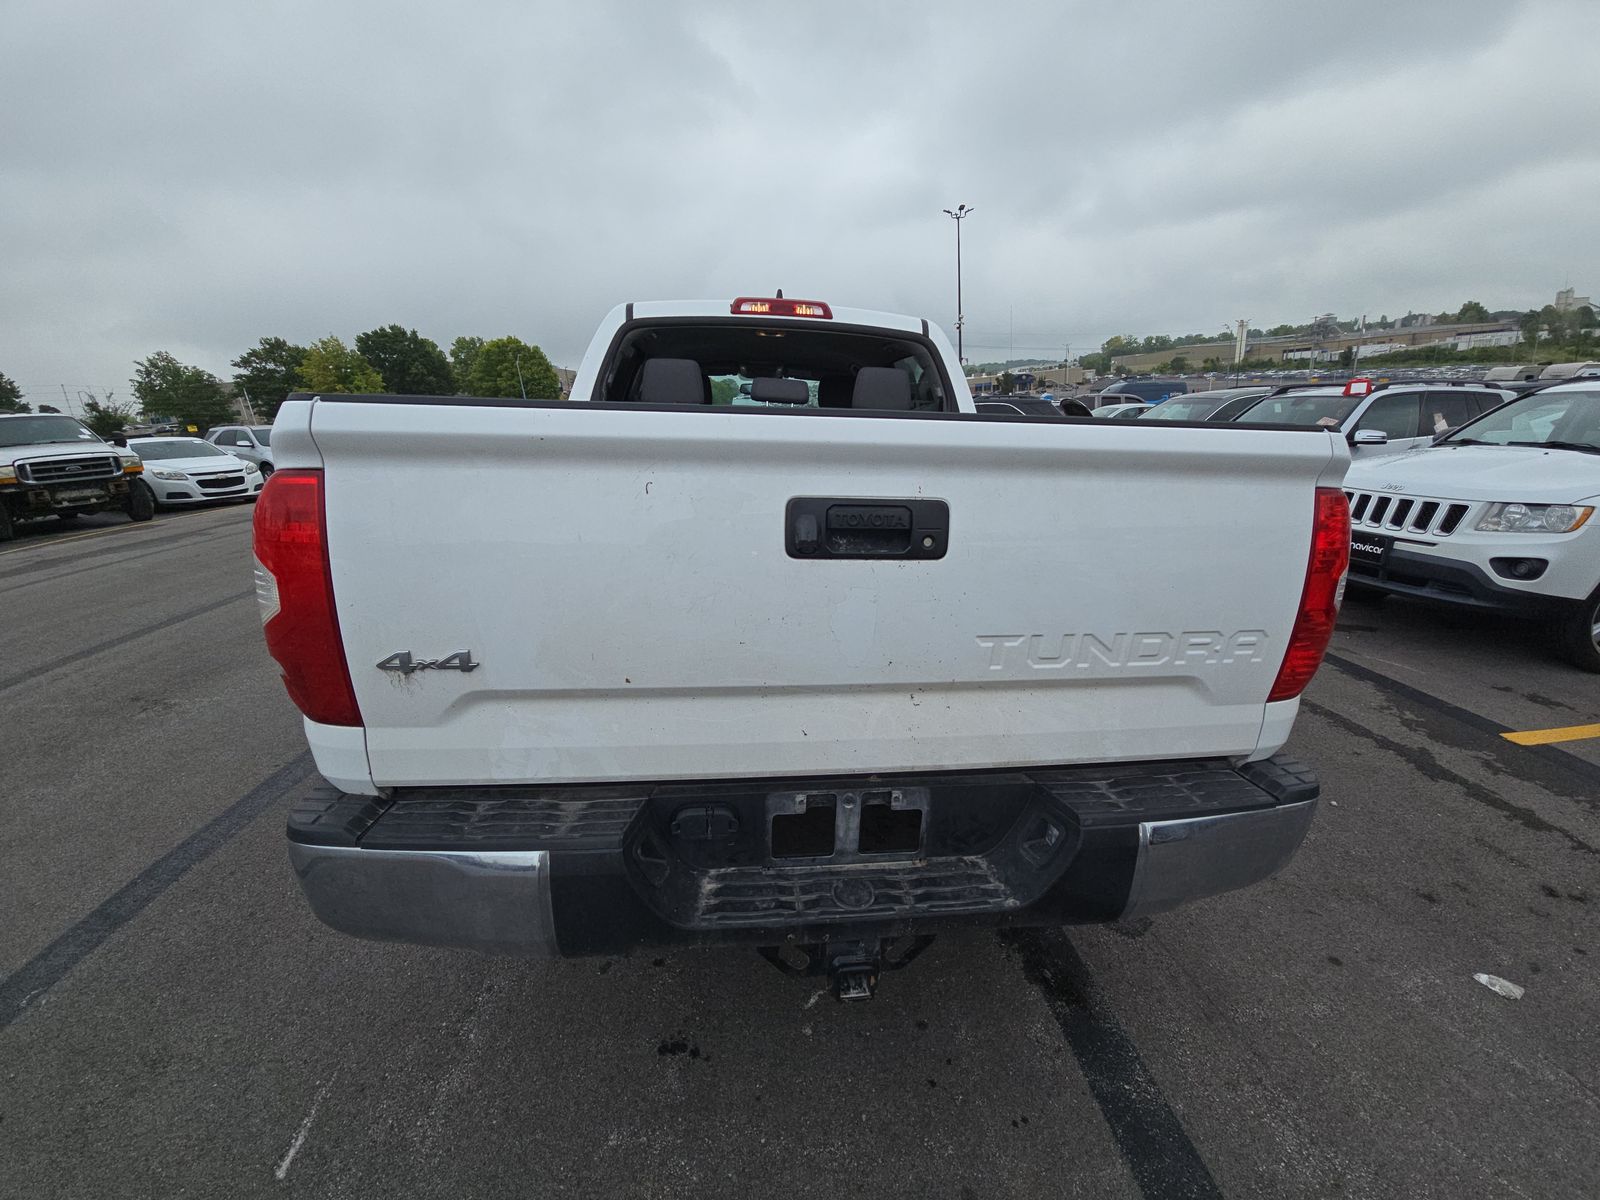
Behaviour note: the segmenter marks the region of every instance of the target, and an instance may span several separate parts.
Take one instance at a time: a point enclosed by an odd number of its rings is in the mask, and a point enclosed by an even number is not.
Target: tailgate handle
[[[789,500],[786,515],[786,552],[793,558],[932,559],[944,558],[949,536],[949,506],[940,500],[824,497],[799,497]]]

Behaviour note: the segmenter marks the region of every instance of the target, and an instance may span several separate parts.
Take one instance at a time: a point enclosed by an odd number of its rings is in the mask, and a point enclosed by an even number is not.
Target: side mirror
[[[1389,440],[1387,433],[1382,430],[1358,430],[1351,436],[1351,444],[1355,446],[1372,445],[1386,445]]]

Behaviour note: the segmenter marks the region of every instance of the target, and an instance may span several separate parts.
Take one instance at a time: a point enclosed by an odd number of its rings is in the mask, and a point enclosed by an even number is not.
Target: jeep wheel
[[[258,468],[264,480],[270,477],[274,469],[273,464],[269,462],[259,462]]]
[[[1558,627],[1558,635],[1566,658],[1575,665],[1587,671],[1600,673],[1600,589],[1575,607],[1573,611]]]
[[[140,522],[152,520],[155,513],[154,493],[141,479],[132,481],[126,506],[126,511],[132,521]]]

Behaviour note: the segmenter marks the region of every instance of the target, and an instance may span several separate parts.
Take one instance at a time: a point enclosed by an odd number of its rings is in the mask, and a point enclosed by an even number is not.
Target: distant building
[[[1593,307],[1593,302],[1589,296],[1576,296],[1574,288],[1568,287],[1557,292],[1553,307],[1559,312],[1564,313],[1574,312],[1583,307]]]
[[[1012,370],[1015,391],[1026,392],[1070,389],[1081,385],[1093,378],[1093,373],[1064,363],[1053,366],[1036,365]],[[998,392],[999,374],[979,374],[967,376],[969,388],[975,396]]]
[[[1412,314],[1389,329],[1369,328],[1365,333],[1348,333],[1340,330],[1324,337],[1303,333],[1273,337],[1252,337],[1248,351],[1249,359],[1278,362],[1329,363],[1336,361],[1347,348],[1363,357],[1433,345],[1460,348],[1515,345],[1523,339],[1517,321],[1497,321],[1461,324],[1440,324],[1427,315]],[[1215,358],[1225,372],[1232,365],[1235,342],[1216,342],[1120,356],[1113,360],[1115,370],[1137,373],[1150,372],[1179,354],[1186,358],[1191,372],[1200,369],[1207,358]]]
[[[1456,350],[1465,350],[1486,347],[1505,347],[1519,344],[1524,340],[1520,329],[1461,334],[1450,340]]]

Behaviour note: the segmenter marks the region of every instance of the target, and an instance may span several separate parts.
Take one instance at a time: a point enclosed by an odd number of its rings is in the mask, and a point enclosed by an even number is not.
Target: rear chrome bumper
[[[756,781],[623,787],[402,789],[381,798],[321,789],[297,803],[289,824],[290,860],[312,909],[325,924],[351,936],[537,957],[624,952],[644,945],[805,942],[860,935],[896,936],[966,925],[1058,925],[1143,916],[1264,881],[1289,863],[1312,823],[1318,788],[1313,773],[1291,760],[1275,759],[1236,768],[1217,762],[1150,763],[872,780]],[[841,815],[839,845],[826,857],[774,859],[767,837],[773,811],[793,811],[795,796],[824,789]],[[920,804],[926,835],[911,853],[875,854],[856,842],[862,808],[889,790],[905,806]]]
[[[1250,886],[1274,876],[1293,858],[1311,825],[1317,801],[1311,800],[1261,811],[1219,815],[1181,820],[1140,823],[1139,850],[1124,918],[1167,911],[1192,901]]]
[[[356,937],[520,955],[553,956],[557,951],[551,914],[548,851],[390,851],[290,843],[290,859],[315,916],[334,929]]]

